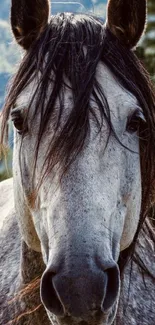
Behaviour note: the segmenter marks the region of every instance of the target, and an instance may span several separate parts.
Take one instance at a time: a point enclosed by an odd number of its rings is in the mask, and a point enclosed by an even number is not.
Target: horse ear
[[[17,42],[25,49],[27,50],[31,45],[34,40],[38,37],[45,27],[47,25],[49,16],[50,10],[49,0],[12,0],[11,7],[11,24],[12,30]]]
[[[108,2],[107,17],[107,25],[113,34],[124,43],[124,45],[128,46],[129,48],[133,48],[138,42],[144,31],[146,23],[147,4],[147,0],[109,0]]]

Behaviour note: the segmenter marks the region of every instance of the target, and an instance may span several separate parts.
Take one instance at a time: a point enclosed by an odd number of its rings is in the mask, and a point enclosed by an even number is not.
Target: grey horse
[[[0,315],[0,324],[37,325],[51,325],[46,312],[40,301],[39,288],[39,279],[45,267],[42,258],[42,254],[28,248],[24,241],[21,241],[21,237],[17,223],[14,206],[13,189],[13,181],[11,179],[0,183],[0,190],[3,195],[0,200],[1,214],[1,234],[0,238],[1,256],[1,260],[0,278],[1,282]],[[126,266],[122,278],[120,300],[114,325],[154,325],[155,313],[155,234],[148,219],[147,219],[139,236],[135,251],[143,262],[143,267],[137,264],[136,258],[129,262]],[[35,291],[33,286],[29,286],[30,283],[34,283],[36,287]],[[149,274],[144,270],[144,265],[150,272]],[[28,291],[21,291],[26,287],[28,287]],[[57,324],[57,322],[53,320],[53,324]]]
[[[144,31],[146,23],[146,0],[110,0],[108,4],[106,25],[100,19],[91,15],[64,13],[49,17],[50,8],[47,0],[22,1],[12,0],[11,13],[11,25],[15,38],[25,51],[21,64],[15,76],[10,84],[2,117],[2,130],[1,145],[3,146],[7,137],[8,121],[10,116],[14,126],[13,180],[1,184],[2,202],[2,244],[1,268],[2,298],[1,319],[3,324],[22,324],[91,325],[132,324],[154,324],[154,288],[155,281],[154,258],[154,230],[147,216],[151,214],[151,208],[154,202],[155,156],[155,97],[150,79],[143,66],[134,54],[133,50]]]

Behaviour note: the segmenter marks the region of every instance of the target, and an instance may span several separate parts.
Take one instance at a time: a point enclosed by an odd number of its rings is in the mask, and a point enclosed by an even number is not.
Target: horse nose
[[[56,277],[56,274],[52,272],[48,271],[46,272],[45,272],[42,278],[41,285],[41,299],[44,305],[47,309],[48,310],[57,316],[62,316],[65,314],[65,310],[60,297],[57,289],[54,282],[54,278]]]
[[[92,313],[99,311],[105,313],[113,306],[117,299],[119,291],[119,270],[117,265],[110,268],[103,272],[103,271],[98,272],[98,277],[96,273],[95,276],[86,274],[87,275],[73,276],[73,274],[59,273],[56,274],[48,270],[44,274],[42,278],[41,285],[41,298],[43,303],[47,310],[59,317],[67,315],[74,317],[83,317],[85,320]]]
[[[107,312],[114,304],[118,296],[120,284],[120,274],[119,269],[117,265],[116,265],[111,268],[110,268],[106,271],[107,275],[107,281],[105,297],[104,298],[101,305],[101,309],[103,312]]]

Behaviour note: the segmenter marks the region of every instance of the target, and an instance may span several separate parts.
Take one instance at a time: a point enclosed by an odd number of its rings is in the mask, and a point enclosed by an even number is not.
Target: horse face
[[[140,213],[141,201],[141,180],[139,150],[139,138],[132,120],[136,113],[143,114],[135,98],[120,86],[107,68],[100,63],[97,70],[97,78],[102,85],[109,105],[112,122],[119,142],[112,132],[109,137],[109,129],[105,121],[100,132],[94,119],[90,117],[90,132],[82,151],[63,176],[60,183],[57,169],[47,176],[39,189],[37,199],[31,184],[34,156],[34,151],[37,132],[41,117],[37,116],[34,122],[34,126],[23,138],[15,129],[14,168],[14,177],[16,209],[24,238],[28,245],[37,250],[39,249],[38,241],[40,244],[46,268],[42,281],[41,293],[43,302],[48,311],[62,317],[61,324],[69,324],[63,318],[70,314],[73,318],[90,322],[89,316],[95,321],[98,314],[98,321],[102,323],[108,319],[110,324],[114,316],[119,295],[119,273],[117,263],[120,251],[128,247],[132,241],[136,231]],[[42,141],[39,151],[34,182],[37,184],[41,177],[41,172],[46,152],[52,138],[52,120],[51,129],[47,130]],[[35,89],[35,84],[31,84],[25,92],[18,98],[17,109],[22,115],[28,104],[27,100],[31,97],[31,89]],[[71,94],[66,92],[66,108]]]
[[[54,319],[57,324],[106,325],[112,324],[116,312],[120,288],[120,278],[117,264],[120,252],[129,246],[132,241],[136,231],[139,219],[141,204],[141,181],[138,134],[135,125],[135,117],[143,118],[141,110],[136,99],[118,84],[111,72],[103,64],[99,63],[97,69],[97,79],[102,86],[110,109],[111,120],[115,133],[109,133],[109,128],[105,120],[99,133],[95,118],[90,116],[90,131],[87,137],[82,151],[70,165],[66,172],[60,175],[57,166],[43,179],[36,193],[36,188],[40,181],[47,151],[54,136],[51,120],[39,147],[34,176],[34,155],[41,117],[39,111],[32,123],[33,109],[33,104],[27,118],[27,125],[33,125],[22,137],[15,129],[14,161],[13,166],[16,209],[23,238],[30,247],[36,250],[41,249],[46,268],[42,278],[41,289],[41,297],[49,316],[50,320]],[[121,40],[128,48],[135,46],[143,31],[145,23],[146,1],[119,1],[111,0],[108,4],[108,16],[107,25],[113,34]],[[11,21],[14,34],[19,44],[28,49],[47,24],[49,9],[48,1],[34,1],[33,9],[29,1],[29,12],[24,12],[25,5],[23,0],[20,16],[17,1],[13,0],[12,5]],[[33,81],[18,98],[16,105],[17,115],[24,116],[38,81]],[[72,100],[72,93],[66,88],[64,103],[66,109],[62,119],[62,124],[65,120]],[[128,15],[124,22],[124,14],[128,10]],[[28,25],[33,32],[27,30]]]

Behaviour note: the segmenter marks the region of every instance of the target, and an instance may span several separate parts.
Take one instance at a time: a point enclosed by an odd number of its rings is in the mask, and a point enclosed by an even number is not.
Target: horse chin
[[[94,317],[90,317],[89,319],[85,320],[80,318],[76,318],[69,316],[62,317],[58,317],[47,311],[48,316],[52,325],[112,325],[114,321],[116,315],[118,303],[118,301],[116,301],[112,308],[107,313],[97,312]]]

